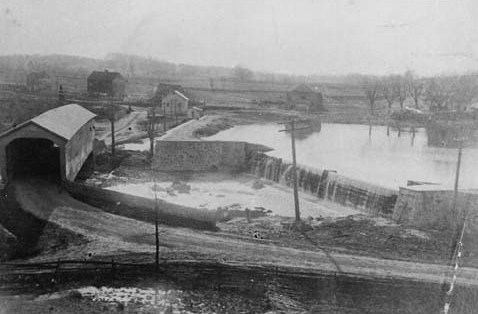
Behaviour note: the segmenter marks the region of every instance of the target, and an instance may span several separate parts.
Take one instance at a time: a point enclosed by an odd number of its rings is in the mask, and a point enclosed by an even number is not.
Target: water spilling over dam
[[[315,169],[300,165],[297,169],[298,185],[303,191],[317,196],[322,199],[326,199],[343,205],[352,207],[371,214],[391,217],[397,197],[397,191],[378,186],[357,180],[348,178],[331,171]],[[251,152],[247,162],[249,172],[259,177],[289,186],[292,186],[292,167],[291,163],[285,162],[280,158],[269,156],[263,153],[257,152]]]

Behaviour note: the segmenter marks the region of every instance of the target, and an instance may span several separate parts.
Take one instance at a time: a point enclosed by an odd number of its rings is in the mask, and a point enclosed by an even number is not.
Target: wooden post
[[[148,124],[148,130],[147,128],[148,135],[150,142],[150,157],[152,161],[152,159],[154,155],[155,139],[156,131],[156,125],[157,121],[156,118],[156,114],[154,108],[153,109],[151,112],[151,115],[147,118],[149,119]]]
[[[453,212],[454,217],[458,218],[456,212],[457,208],[458,192],[459,180],[461,163],[462,153],[463,139],[459,139],[458,142],[459,145],[458,150],[458,154],[456,170],[455,177],[454,191],[453,202],[453,209],[452,214]]]
[[[296,128],[296,122],[293,118],[289,121],[284,123],[279,123],[282,124],[290,125],[290,129],[285,128],[284,130],[279,130],[279,132],[291,132],[291,139],[292,159],[293,163],[292,164],[292,173],[294,193],[295,220],[297,223],[301,221],[300,216],[299,199],[298,190],[297,173],[296,158],[295,135],[295,131],[300,130],[308,129],[308,127]]]
[[[415,136],[416,136],[416,132],[415,127],[412,126],[412,131],[411,129],[412,133],[411,142],[411,146],[415,145],[414,144]]]
[[[115,155],[115,127],[114,122],[115,121],[111,120],[111,138],[112,136],[111,143],[111,149],[112,155]]]
[[[154,208],[155,212],[155,261],[156,271],[159,271],[159,221],[158,212],[157,199],[155,196],[155,204]],[[155,194],[156,196],[156,191]]]
[[[109,117],[111,125],[111,150],[113,157],[115,154],[115,111],[113,106],[113,102],[112,98],[111,98],[109,110]]]
[[[152,159],[151,162],[151,170],[153,182],[154,200],[155,225],[155,265],[156,271],[159,271],[159,225],[158,206],[157,189],[155,176],[154,173],[154,164]]]
[[[295,215],[295,219],[296,221],[300,221],[300,215],[299,202],[298,189],[297,174],[296,157],[295,136],[295,123],[293,119],[291,121],[291,140],[292,156],[293,160],[292,171],[293,176],[294,192],[294,197]]]

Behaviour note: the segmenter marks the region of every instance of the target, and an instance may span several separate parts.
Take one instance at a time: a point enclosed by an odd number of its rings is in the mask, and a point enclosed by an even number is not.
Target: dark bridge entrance
[[[52,179],[73,181],[93,149],[94,131],[94,114],[78,105],[71,104],[48,111],[7,131],[0,135],[0,185],[8,183],[9,180],[19,176],[41,176]]]
[[[18,138],[9,143],[6,149],[7,157],[7,175],[10,180],[16,177],[35,176],[42,176],[42,177],[57,181],[61,178],[60,163],[60,148],[50,140],[41,138]]]

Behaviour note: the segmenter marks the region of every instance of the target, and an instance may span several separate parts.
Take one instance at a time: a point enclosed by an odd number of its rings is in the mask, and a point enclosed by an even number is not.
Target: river
[[[305,134],[300,134],[296,140],[297,154],[297,162],[303,165],[320,169],[336,170],[340,174],[356,179],[395,189],[406,184],[408,180],[412,180],[439,183],[451,186],[454,184],[457,158],[457,149],[431,147],[427,146],[427,135],[425,129],[417,129],[414,135],[411,131],[391,129],[387,135],[387,126],[374,126],[370,129],[368,125],[340,124],[327,124],[323,123],[320,132],[309,132]],[[291,161],[291,145],[290,134],[278,131],[284,126],[276,124],[253,124],[237,126],[207,138],[207,140],[231,140],[244,141],[266,145],[274,149],[269,155]],[[460,183],[460,187],[467,188],[478,188],[478,149],[464,148],[463,153]]]

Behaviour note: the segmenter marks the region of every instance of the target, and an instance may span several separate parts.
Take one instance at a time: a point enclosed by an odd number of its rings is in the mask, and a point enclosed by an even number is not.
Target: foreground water
[[[427,137],[425,129],[417,129],[415,133],[390,129],[387,136],[387,126],[373,126],[346,124],[322,124],[321,132],[299,134],[296,142],[298,163],[315,168],[334,170],[343,175],[356,179],[396,189],[407,184],[407,180],[413,180],[439,183],[452,186],[454,182],[457,157],[457,149],[431,147],[427,146]],[[244,141],[266,145],[275,149],[267,154],[287,160],[291,160],[291,142],[289,134],[278,131],[284,126],[276,124],[254,124],[234,127],[207,138],[207,140],[221,140]],[[470,188],[478,188],[478,149],[465,148],[463,152],[460,186]]]

